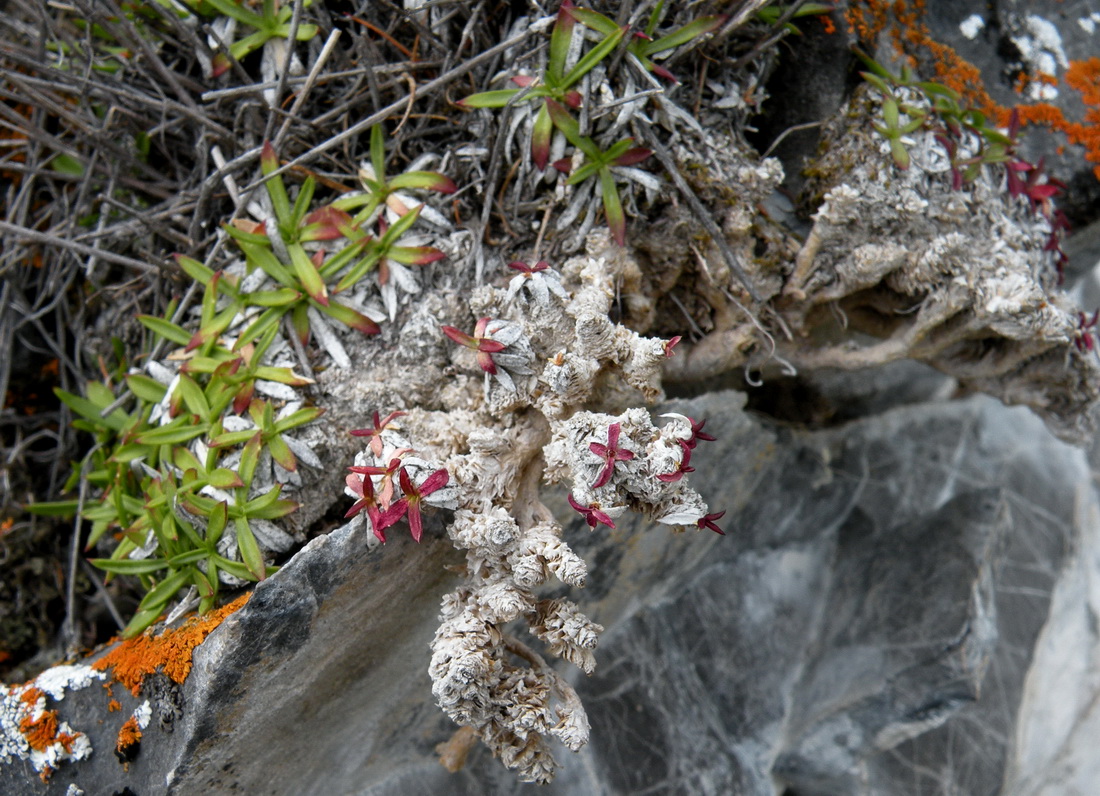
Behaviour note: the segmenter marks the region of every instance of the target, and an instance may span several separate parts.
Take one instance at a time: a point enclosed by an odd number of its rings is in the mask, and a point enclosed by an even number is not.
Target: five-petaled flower
[[[523,262],[517,261],[508,264],[508,268],[520,272],[510,280],[507,294],[510,301],[525,288],[540,306],[549,307],[550,303],[550,292],[567,302],[570,296],[561,283],[561,276],[550,267],[546,261],[540,260],[532,267]]]
[[[697,423],[693,418],[687,417],[691,430],[691,436],[686,442],[687,447],[694,449],[699,440],[706,441],[716,441],[715,437],[702,431],[702,429],[706,422],[706,418]]]
[[[699,519],[696,524],[700,529],[707,528],[721,535],[725,535],[724,531],[714,522],[722,517],[727,512],[723,511],[706,515]]]
[[[383,509],[389,509],[394,489],[394,479],[402,465],[402,457],[412,449],[406,448],[396,450],[387,467],[369,466],[352,466],[348,468],[351,472],[371,477],[380,475],[382,479],[379,485],[381,491],[377,497]]]
[[[361,436],[369,437],[369,447],[376,458],[381,459],[383,454],[383,445],[380,434],[395,419],[407,413],[400,411],[391,412],[384,420],[380,420],[378,411],[372,413],[373,428],[367,429],[358,429],[349,431],[354,436]]]
[[[1097,350],[1097,333],[1096,329],[1100,315],[1100,310],[1096,310],[1090,317],[1085,312],[1078,312],[1078,323],[1073,335],[1073,342],[1078,351],[1084,352]]]
[[[410,532],[414,540],[420,543],[423,531],[423,526],[420,505],[424,497],[446,486],[449,480],[449,472],[445,469],[439,469],[429,475],[418,488],[408,475],[406,469],[402,468],[399,474],[400,485],[404,495],[384,512],[382,519],[385,528],[399,521],[407,512],[409,519]]]
[[[490,338],[487,333],[487,327],[492,318],[482,317],[476,324],[474,334],[472,336],[454,327],[445,325],[441,327],[445,335],[455,342],[476,352],[478,365],[486,373],[494,376],[497,372],[497,367],[490,354],[503,351],[507,345]]]
[[[656,475],[657,479],[663,482],[668,483],[679,481],[684,475],[695,471],[695,468],[689,466],[694,443],[683,439],[677,440],[681,446],[682,452],[682,459],[676,470],[669,473]]]
[[[602,523],[610,528],[614,529],[615,525],[611,517],[600,509],[600,505],[597,502],[587,507],[580,505],[570,493],[567,498],[570,505],[584,516],[585,520],[591,529],[595,529],[597,525]]]
[[[364,476],[352,473],[346,477],[346,484],[351,491],[360,497],[345,515],[345,518],[352,518],[366,508],[375,535],[382,543],[386,542],[384,530],[388,527],[375,495],[372,478],[368,475]]]
[[[616,461],[628,461],[634,458],[634,453],[619,447],[618,442],[622,426],[618,423],[613,423],[608,427],[607,436],[607,445],[594,442],[590,444],[589,448],[592,453],[604,460],[604,466],[592,486],[593,489],[599,488],[607,484],[611,479]]]
[[[662,415],[662,417],[679,419],[687,423],[690,429],[690,436],[685,441],[688,448],[693,449],[696,447],[698,441],[714,441],[717,439],[708,433],[702,431],[706,421],[705,419],[701,421],[697,422],[692,418],[678,413],[669,413]]]

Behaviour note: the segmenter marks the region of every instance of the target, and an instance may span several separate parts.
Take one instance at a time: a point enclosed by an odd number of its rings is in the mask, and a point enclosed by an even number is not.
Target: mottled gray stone
[[[976,701],[997,638],[992,569],[997,559],[993,553],[1005,524],[1005,507],[999,489],[983,489],[960,494],[926,517],[895,527],[874,528],[857,508],[840,531],[831,583],[816,641],[807,656],[810,662],[797,689],[789,723],[789,748],[777,761],[775,771],[801,792],[836,795],[861,793],[867,759],[943,724],[966,704]]]

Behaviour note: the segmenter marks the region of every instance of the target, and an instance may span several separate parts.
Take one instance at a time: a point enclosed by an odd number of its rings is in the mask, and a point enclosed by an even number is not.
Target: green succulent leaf
[[[615,32],[608,35],[579,59],[575,65],[562,80],[560,86],[561,90],[568,89],[578,81],[616,48],[627,31],[627,27],[617,27]]]
[[[26,505],[25,508],[30,513],[40,516],[69,517],[74,516],[79,507],[79,500],[64,500],[66,501],[40,502]]]
[[[510,100],[522,90],[520,89],[502,89],[472,94],[458,101],[459,106],[469,108],[504,108]]]
[[[314,300],[321,304],[329,304],[328,292],[324,280],[316,267],[300,244],[295,243],[288,246],[290,256],[294,271],[304,290]]]
[[[297,282],[289,269],[281,263],[270,249],[238,238],[237,241],[250,266],[257,266],[274,279],[285,287],[293,289],[297,288]]]
[[[130,639],[140,634],[156,621],[163,612],[163,606],[148,609],[137,612],[124,629],[121,635],[123,639]]]
[[[238,547],[241,558],[248,570],[251,580],[263,581],[266,575],[263,559],[254,535],[247,520],[243,518],[234,519]]]
[[[185,404],[191,413],[197,415],[205,421],[210,422],[210,406],[202,389],[187,373],[182,373],[179,378],[178,389],[182,395]]]
[[[280,306],[269,308],[259,315],[240,335],[233,348],[239,350],[249,343],[277,326],[287,309]]]
[[[602,169],[600,175],[601,195],[607,221],[614,240],[620,246],[625,246],[625,218],[618,190],[613,177],[609,169]]]
[[[553,86],[560,86],[564,75],[564,68],[570,47],[576,20],[573,14],[574,9],[567,6],[563,3],[559,9],[551,34],[548,63],[546,77],[548,83]]]
[[[198,261],[186,256],[176,254],[175,259],[180,266],[192,279],[206,286],[214,278],[214,271]]]
[[[148,559],[125,559],[117,560],[109,557],[108,559],[91,559],[90,563],[100,569],[114,574],[127,575],[138,575],[156,572],[167,567],[168,563],[163,559],[152,558]]]
[[[210,471],[207,477],[208,483],[212,486],[219,489],[226,489],[237,488],[245,486],[244,482],[236,472],[227,468],[217,468]]]
[[[245,445],[242,451],[238,471],[239,476],[246,486],[251,484],[253,480],[256,468],[258,464],[263,441],[261,432],[256,432]]]
[[[276,218],[280,225],[289,228],[293,226],[293,221],[291,207],[285,185],[281,177],[277,175],[272,176],[279,166],[278,158],[270,142],[265,141],[262,148],[261,161],[261,170],[264,176],[268,178],[265,184]],[[233,57],[242,58],[244,53],[238,56],[235,52]]]
[[[222,535],[228,523],[228,517],[227,502],[221,501],[212,508],[208,518],[206,537],[207,543],[212,546],[216,546]]]
[[[108,393],[112,399],[106,402],[90,400],[67,392],[55,387],[54,392],[59,399],[74,412],[89,421],[94,427],[109,429],[116,431],[122,431],[130,424],[131,419],[125,412],[120,409],[114,411],[105,417],[101,416],[102,411],[113,401],[113,394]],[[87,391],[91,394],[95,392],[95,386],[103,387],[95,382],[90,382],[87,386]]]
[[[291,217],[292,228],[296,229],[300,226],[305,216],[308,212],[315,190],[316,184],[314,179],[311,175],[303,183],[300,189],[292,210]]]
[[[167,320],[155,316],[139,315],[138,320],[148,329],[163,338],[180,346],[187,346],[191,340],[191,335],[181,327]]]
[[[891,152],[896,164],[900,169],[904,170],[908,169],[910,162],[910,157],[908,152],[905,148],[901,141],[893,137],[890,141],[890,146]]]
[[[154,379],[140,374],[130,374],[125,377],[128,388],[139,398],[150,403],[159,403],[164,397],[167,391],[167,387]]]
[[[631,49],[644,55],[649,56],[675,48],[688,43],[699,37],[714,31],[725,21],[726,17],[719,15],[699,17],[670,34],[651,41],[639,39],[632,43]]]

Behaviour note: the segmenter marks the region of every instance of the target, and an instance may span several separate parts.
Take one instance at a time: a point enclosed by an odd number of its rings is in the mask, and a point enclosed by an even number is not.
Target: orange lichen
[[[136,716],[131,716],[121,727],[117,737],[116,747],[116,751],[121,754],[125,754],[135,745],[139,743],[142,737],[142,732]]]
[[[979,69],[961,57],[953,48],[935,41],[923,21],[925,0],[855,0],[846,12],[845,19],[851,31],[872,50],[882,35],[887,36],[900,56],[912,67],[931,73],[936,81],[958,92],[969,106],[976,108],[1006,127],[1013,109],[1018,112],[1021,125],[1040,125],[1062,134],[1069,143],[1083,146],[1087,162],[1098,164],[1092,169],[1100,180],[1100,56],[1069,63],[1064,78],[1065,85],[1079,92],[1086,109],[1081,122],[1068,120],[1060,109],[1048,103],[1021,104],[1013,108],[1007,108],[995,102],[984,88]],[[1050,86],[1058,85],[1058,78],[1044,73],[1031,74],[1024,72],[1017,78],[1014,88],[1021,93],[1034,83]]]
[[[27,715],[20,722],[20,731],[24,736],[32,749],[38,751],[44,751],[59,740],[58,735],[58,715],[56,711],[44,711],[37,719]]]
[[[121,710],[121,703],[116,699],[111,699],[108,703],[108,712],[115,712]]]
[[[1090,107],[1100,105],[1100,58],[1095,56],[1084,60],[1070,62],[1065,75],[1065,81],[1067,85],[1081,92],[1083,102]]]
[[[45,692],[36,687],[28,687],[20,695],[19,700],[32,708],[40,699],[45,697]],[[14,686],[11,691],[13,693],[18,686]]]
[[[145,677],[159,670],[176,683],[182,683],[191,671],[193,650],[229,615],[244,606],[250,596],[249,592],[231,603],[205,615],[190,618],[179,628],[166,630],[158,635],[147,633],[119,643],[105,655],[93,663],[92,667],[99,671],[108,671],[115,680],[131,691],[135,696],[139,694]]]

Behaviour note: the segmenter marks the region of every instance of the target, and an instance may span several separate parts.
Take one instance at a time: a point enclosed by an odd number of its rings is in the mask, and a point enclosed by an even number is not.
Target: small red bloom
[[[530,277],[536,273],[547,270],[549,266],[548,262],[544,260],[540,260],[533,266],[529,266],[525,263],[521,261],[516,261],[508,264],[508,268],[521,272]]]
[[[449,472],[445,469],[439,469],[429,475],[418,488],[408,475],[403,467],[398,475],[404,496],[383,513],[382,519],[386,528],[395,523],[408,513],[410,532],[415,541],[420,543],[423,531],[420,504],[424,497],[445,486],[449,480]]]
[[[349,431],[354,436],[365,436],[370,438],[369,445],[375,457],[381,459],[383,452],[383,445],[380,436],[381,432],[395,419],[407,413],[400,411],[391,412],[385,419],[380,421],[379,417],[379,413],[376,411],[372,413],[373,428],[369,429],[360,429]]]
[[[613,529],[615,528],[614,523],[610,516],[600,510],[599,504],[595,503],[588,507],[584,507],[576,501],[570,493],[566,498],[573,508],[584,516],[585,520],[591,529],[595,529],[601,523]]]
[[[624,450],[618,447],[618,441],[622,426],[618,423],[613,423],[608,427],[607,438],[608,442],[606,446],[599,443],[591,443],[589,447],[591,452],[604,460],[605,464],[592,487],[594,489],[601,487],[609,482],[613,473],[614,466],[617,461],[627,461],[634,458],[634,453],[628,450]]]
[[[726,512],[722,511],[716,513],[708,514],[698,520],[697,525],[700,529],[707,528],[721,535],[725,535],[724,531],[714,522],[722,517]]]
[[[496,353],[504,350],[507,346],[486,336],[486,329],[492,318],[483,317],[476,323],[474,335],[470,335],[450,326],[442,326],[441,328],[445,335],[458,344],[477,352],[477,361],[480,368],[491,375],[496,375],[497,367],[491,356],[492,353]]]
[[[1096,329],[1100,316],[1100,309],[1092,314],[1091,318],[1083,312],[1078,312],[1078,323],[1074,333],[1073,342],[1078,351],[1083,353],[1097,350],[1097,334]]]
[[[362,477],[355,474],[349,474],[346,478],[346,484],[355,494],[359,496],[359,500],[345,513],[345,518],[351,518],[366,508],[375,535],[382,543],[386,542],[384,530],[390,523],[386,523],[375,497],[372,479],[368,476]]]
[[[381,490],[379,501],[384,509],[389,509],[394,489],[394,479],[402,464],[402,457],[412,449],[404,448],[396,451],[394,456],[387,467],[369,466],[354,466],[347,468],[354,473],[370,476],[383,476],[380,484]]]
[[[697,423],[692,418],[687,417],[691,428],[692,436],[686,441],[686,445],[693,450],[696,446],[698,440],[707,441],[716,441],[715,437],[702,431],[706,421],[705,419]]]
[[[683,455],[682,459],[677,469],[669,473],[656,475],[657,479],[663,482],[668,483],[679,481],[684,475],[695,471],[695,468],[689,466],[693,445],[689,445],[688,440],[677,440],[681,446]]]

